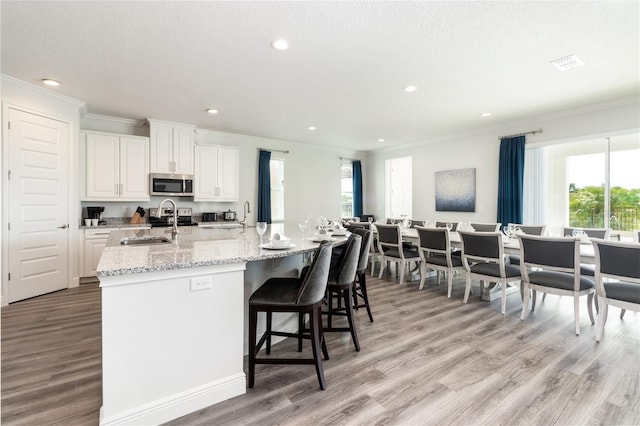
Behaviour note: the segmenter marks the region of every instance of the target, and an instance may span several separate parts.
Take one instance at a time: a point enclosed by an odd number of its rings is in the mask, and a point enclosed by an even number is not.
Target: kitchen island
[[[97,273],[102,291],[103,404],[100,418],[102,424],[159,424],[246,392],[246,381],[243,369],[243,355],[246,351],[246,331],[247,301],[252,292],[271,276],[297,276],[317,244],[301,238],[295,230],[285,226],[285,234],[293,236],[294,248],[283,250],[262,249],[255,229],[215,229],[192,227],[177,235],[177,240],[169,243],[120,245],[122,239],[137,241],[157,237],[172,237],[165,227],[142,230],[123,230],[112,232],[99,264]],[[295,326],[296,322],[280,317],[280,324]],[[264,242],[268,241],[271,229],[264,235]]]

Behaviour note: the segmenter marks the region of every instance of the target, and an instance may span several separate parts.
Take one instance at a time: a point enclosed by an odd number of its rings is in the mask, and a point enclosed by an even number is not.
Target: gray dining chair
[[[615,242],[598,239],[592,240],[596,262],[595,278],[597,297],[599,301],[600,311],[598,315],[596,338],[598,342],[602,339],[607,318],[609,305],[621,308],[621,319],[626,310],[640,311],[640,243]]]
[[[582,230],[589,238],[608,239],[610,234],[610,228],[588,228],[566,227],[562,227],[561,235],[566,237],[573,236],[573,230]]]
[[[472,227],[474,231],[479,232],[496,232],[500,231],[501,224],[499,223],[470,223],[471,228]]]
[[[519,230],[526,235],[532,235],[541,236],[545,235],[546,229],[546,225],[525,225],[521,224],[509,223],[508,226],[510,227],[512,226]],[[520,265],[520,256],[515,254],[510,254],[508,257],[508,262],[513,265]]]
[[[452,228],[451,231],[455,233],[460,225],[460,222],[450,222],[436,221],[435,224],[436,227],[442,228],[446,228],[447,223],[448,223],[452,224]]]
[[[574,297],[574,322],[576,335],[580,334],[579,309],[579,298],[586,295],[589,316],[592,324],[594,324],[592,305],[595,292],[595,285],[594,281],[580,274],[580,239],[561,237],[549,237],[518,235],[520,241],[521,271],[524,283],[523,288],[523,302],[521,316],[521,320],[526,319],[529,302],[529,292],[532,291],[532,303],[531,310],[535,310],[536,292],[540,292]]]
[[[458,231],[461,237],[462,245],[462,259],[464,267],[466,271],[466,281],[465,294],[463,303],[467,303],[471,290],[471,279],[476,278],[480,280],[480,290],[481,296],[484,289],[484,282],[496,282],[501,286],[502,294],[502,300],[501,313],[505,316],[506,308],[506,288],[509,282],[517,281],[521,281],[520,268],[506,263],[505,258],[501,232],[478,232]]]
[[[404,278],[406,266],[411,262],[415,262],[419,263],[421,259],[417,250],[407,248],[403,247],[401,229],[399,224],[389,225],[380,224],[376,225],[378,233],[378,249],[382,256],[380,273],[378,278],[382,278],[387,262],[392,262],[397,263],[397,268],[400,274],[400,284],[404,284]]]
[[[445,272],[448,280],[447,293],[447,297],[451,299],[452,287],[452,280],[455,272],[464,270],[464,268],[461,257],[451,256],[451,244],[449,236],[449,231],[445,228],[428,228],[417,226],[416,229],[418,233],[418,248],[420,256],[422,260],[421,267],[421,279],[419,289],[423,288],[426,277],[427,268],[437,271],[437,282],[439,285],[440,271]]]

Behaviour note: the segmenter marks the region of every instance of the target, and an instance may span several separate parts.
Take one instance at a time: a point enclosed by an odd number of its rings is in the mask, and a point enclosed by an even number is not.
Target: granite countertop
[[[154,228],[138,230],[128,230],[124,229],[112,231],[97,268],[97,276],[113,276],[158,271],[252,261],[286,257],[291,255],[314,251],[319,245],[310,240],[311,233],[306,233],[304,241],[297,226],[284,224],[285,233],[295,247],[282,250],[271,250],[260,247],[260,239],[254,227],[249,227],[246,231],[242,228],[207,228],[194,226],[179,228],[182,232],[177,236],[177,240],[171,243],[146,245],[120,245],[122,238],[146,238],[156,236],[171,237],[171,228]],[[268,244],[272,231],[271,225],[264,235],[263,242]],[[332,238],[334,243],[340,244],[346,241],[346,236]],[[282,230],[282,225],[275,225],[273,232]]]

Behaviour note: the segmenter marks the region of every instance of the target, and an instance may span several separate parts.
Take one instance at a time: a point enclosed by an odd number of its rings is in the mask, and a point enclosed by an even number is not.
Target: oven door
[[[150,174],[150,195],[182,196],[193,196],[193,176],[189,175],[178,175],[156,174]]]

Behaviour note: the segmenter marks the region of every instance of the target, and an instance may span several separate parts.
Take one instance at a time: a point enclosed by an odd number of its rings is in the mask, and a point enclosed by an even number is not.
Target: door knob
[[[61,229],[65,229],[69,226],[68,224],[64,224],[57,227]]]

